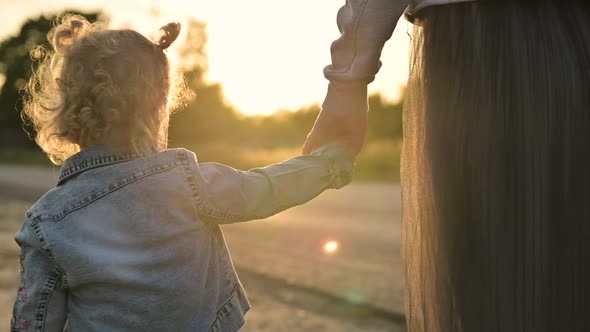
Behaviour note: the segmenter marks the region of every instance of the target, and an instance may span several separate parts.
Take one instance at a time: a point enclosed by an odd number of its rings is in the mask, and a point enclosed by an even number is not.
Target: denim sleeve
[[[344,6],[340,8],[337,17],[337,21],[341,36],[331,44],[332,63],[324,68],[324,75],[330,81],[327,94],[322,107],[324,111],[346,113],[364,112],[368,111],[367,96],[367,85],[374,80],[375,76],[381,67],[380,56],[385,43],[391,36],[397,23],[408,4],[408,0],[347,0]]]
[[[338,189],[349,183],[352,177],[353,161],[342,146],[335,144],[329,144],[321,147],[309,155],[296,157],[277,164],[245,171],[238,170],[225,165],[214,163],[202,163],[196,165],[195,175],[198,191],[197,203],[200,217],[206,220],[217,223],[229,223],[266,218],[291,207],[305,203],[318,195],[327,189],[333,188]]]
[[[48,255],[41,241],[27,220],[17,233],[15,239],[21,249],[20,262],[20,283],[15,301],[11,323],[11,331],[45,331],[49,332],[58,331],[63,331],[67,315],[67,297],[64,285],[64,276],[60,269]]]

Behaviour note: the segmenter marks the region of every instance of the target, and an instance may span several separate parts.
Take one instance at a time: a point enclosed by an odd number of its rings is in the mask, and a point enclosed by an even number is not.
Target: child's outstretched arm
[[[199,214],[203,219],[218,223],[228,223],[266,218],[286,209],[307,202],[327,189],[333,188],[338,189],[349,183],[352,177],[353,164],[352,159],[341,145],[335,144],[330,144],[321,147],[309,155],[296,157],[280,163],[247,171],[242,171],[223,165],[215,163],[203,163],[194,165],[193,170],[197,184],[196,197]]]
[[[44,249],[45,245],[34,230],[35,226],[27,219],[14,238],[21,248],[20,265],[20,284],[14,306],[11,324],[11,331],[63,331],[67,316],[67,296],[64,283],[65,277],[61,270],[49,256]]]

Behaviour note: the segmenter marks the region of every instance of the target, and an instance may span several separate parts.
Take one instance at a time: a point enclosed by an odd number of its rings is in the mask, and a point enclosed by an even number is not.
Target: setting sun
[[[322,102],[328,83],[323,76],[322,70],[330,61],[330,43],[339,36],[335,14],[345,1],[322,1],[306,0],[291,2],[264,0],[253,2],[244,2],[229,0],[203,1],[192,2],[175,0],[131,1],[97,1],[58,0],[35,2],[35,6],[25,7],[19,2],[7,2],[2,5],[5,20],[0,28],[0,38],[17,33],[19,27],[27,18],[45,14],[53,14],[67,8],[86,10],[103,10],[109,19],[112,28],[133,28],[146,35],[151,35],[161,26],[169,22],[177,21],[184,24],[191,17],[207,24],[207,41],[206,50],[208,61],[207,82],[221,82],[227,102],[246,115],[269,114],[282,109],[297,109]],[[382,57],[383,66],[375,80],[369,87],[370,93],[379,93],[391,100],[396,100],[407,78],[408,66],[409,38],[403,17],[392,38],[385,46]],[[173,59],[179,47],[175,45],[168,51]],[[183,40],[186,31],[182,31],[179,40]]]

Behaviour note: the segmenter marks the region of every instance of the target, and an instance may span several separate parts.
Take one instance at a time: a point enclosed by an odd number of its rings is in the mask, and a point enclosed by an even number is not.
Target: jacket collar
[[[90,169],[123,162],[147,156],[149,154],[140,154],[128,152],[113,152],[103,145],[96,145],[81,151],[67,159],[62,166],[59,173],[58,186],[64,183],[72,177]]]

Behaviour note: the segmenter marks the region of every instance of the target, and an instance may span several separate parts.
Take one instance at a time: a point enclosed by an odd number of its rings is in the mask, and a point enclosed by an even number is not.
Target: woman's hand
[[[337,142],[342,144],[348,149],[352,156],[356,157],[362,148],[366,134],[368,119],[368,113],[364,111],[342,114],[335,111],[327,112],[322,110],[317,118],[313,127],[308,135],[303,147],[302,154],[309,154],[323,144],[331,142]]]

